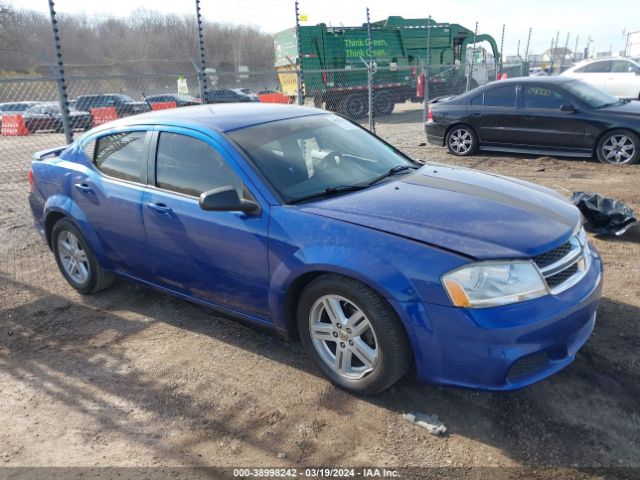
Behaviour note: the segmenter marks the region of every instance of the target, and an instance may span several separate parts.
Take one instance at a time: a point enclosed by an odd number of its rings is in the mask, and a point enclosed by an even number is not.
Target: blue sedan
[[[107,288],[117,275],[298,338],[312,361],[334,383],[356,393],[376,393],[394,384],[413,366],[422,381],[493,390],[515,390],[547,377],[568,365],[593,331],[601,291],[602,263],[586,239],[578,210],[553,191],[525,182],[448,165],[418,164],[387,143],[340,116],[320,110],[285,105],[239,104],[164,110],[122,119],[87,132],[71,145],[36,153],[32,165],[30,203],[36,226],[46,240],[67,283],[85,295]]]

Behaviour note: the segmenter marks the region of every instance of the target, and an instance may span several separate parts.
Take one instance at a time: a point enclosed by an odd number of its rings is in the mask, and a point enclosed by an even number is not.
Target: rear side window
[[[524,108],[559,109],[562,105],[571,103],[565,96],[554,90],[545,87],[537,86],[525,86],[524,91]]]
[[[97,168],[106,175],[116,178],[129,181],[140,182],[141,170],[144,158],[144,148],[146,132],[142,131],[128,132],[109,135],[98,139],[95,151],[95,158],[94,162]]]
[[[506,86],[500,87],[484,92],[484,107],[515,107],[516,99],[516,92],[515,85],[510,85]]]
[[[156,187],[192,196],[198,196],[202,193],[220,187],[229,186],[235,187],[239,194],[242,195],[242,183],[220,154],[210,145],[197,139],[185,135],[166,132],[161,132],[157,152],[156,175]]]

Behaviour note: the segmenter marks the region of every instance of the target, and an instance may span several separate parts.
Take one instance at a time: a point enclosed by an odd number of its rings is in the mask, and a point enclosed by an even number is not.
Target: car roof
[[[263,123],[311,115],[327,114],[327,111],[309,107],[278,104],[250,103],[233,103],[229,104],[201,105],[176,109],[169,109],[159,110],[127,117],[104,125],[110,128],[117,128],[136,125],[153,125],[190,126],[203,127],[219,131],[230,131]]]

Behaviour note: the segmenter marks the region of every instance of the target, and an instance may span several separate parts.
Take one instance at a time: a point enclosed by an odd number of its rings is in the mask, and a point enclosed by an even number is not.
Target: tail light
[[[34,190],[34,177],[32,168],[30,168],[28,174],[28,180],[32,193]]]
[[[433,122],[433,115],[432,108],[431,104],[428,105],[427,120],[429,122]]]

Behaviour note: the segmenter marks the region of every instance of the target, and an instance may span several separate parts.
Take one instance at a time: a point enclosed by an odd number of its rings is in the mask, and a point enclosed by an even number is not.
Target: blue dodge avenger
[[[299,339],[315,366],[335,384],[357,393],[376,393],[398,381],[412,366],[423,381],[493,390],[512,390],[537,382],[568,365],[593,331],[602,285],[602,264],[596,251],[588,244],[578,210],[554,192],[526,182],[447,165],[417,163],[377,137],[340,116],[317,109],[282,105],[241,104],[189,107],[127,117],[87,132],[71,145],[36,153],[30,173],[30,204],[38,230],[43,234],[66,281],[83,295],[107,288],[116,276],[132,280]]]

